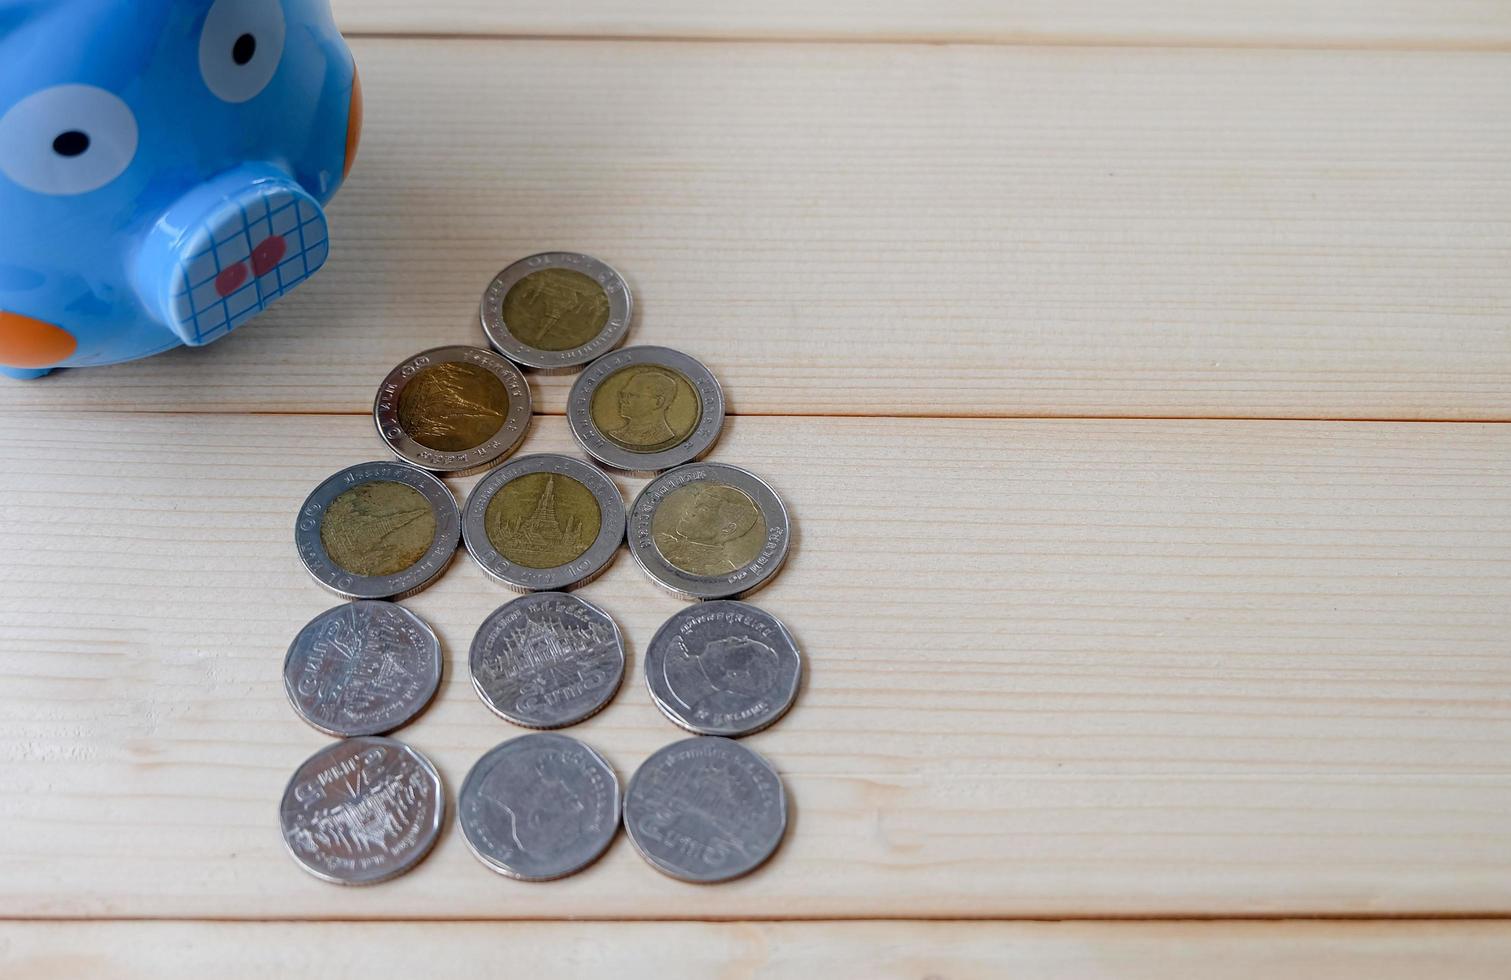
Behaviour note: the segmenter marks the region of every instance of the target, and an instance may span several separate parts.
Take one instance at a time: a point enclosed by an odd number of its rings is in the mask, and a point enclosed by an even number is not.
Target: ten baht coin
[[[704,365],[684,353],[663,347],[641,346],[613,352],[592,363],[575,382],[569,394],[567,412],[570,429],[589,455],[612,468],[633,472],[654,472],[701,458],[716,442],[724,421],[725,407],[721,386]]]
[[[465,777],[458,799],[458,820],[469,847],[488,868],[524,881],[544,881],[568,876],[592,864],[611,844],[620,824],[621,800],[618,779],[611,766],[597,752],[573,738],[553,733],[535,733],[508,740],[484,755]]]
[[[623,539],[626,519],[623,501],[615,484],[596,467],[575,458],[554,454],[537,454],[519,458],[499,467],[478,483],[469,496],[463,513],[462,532],[467,551],[488,575],[515,591],[539,591],[565,589],[586,583],[603,571],[615,556]]]
[[[381,734],[404,725],[420,713],[436,693],[442,674],[442,651],[436,635],[422,619],[402,606],[383,601],[359,600],[317,614],[296,636],[285,657],[283,675],[289,702],[304,721],[323,732],[341,737]]]
[[[632,297],[623,277],[610,266],[590,256],[569,252],[546,252],[517,261],[498,274],[487,287],[481,303],[481,323],[492,347],[517,364],[549,373],[576,370],[618,346],[627,334],[632,312]]]
[[[426,470],[460,476],[483,469],[513,452],[523,440],[533,410],[528,383],[514,365],[491,351],[469,346],[449,346],[423,351],[395,367],[382,382],[374,403],[374,420],[382,439],[397,456]]]
[[[436,842],[443,820],[444,800],[441,780],[434,766],[416,750],[396,740],[376,735],[341,740],[314,753],[298,768],[285,789],[280,808],[281,831],[289,852],[304,869],[324,880],[339,884],[362,885],[384,881],[405,873],[421,861]]]
[[[676,594],[695,599],[729,598],[749,594],[768,582],[782,565],[789,549],[790,527],[786,508],[773,490],[752,473],[727,464],[701,463],[686,465],[660,475],[645,486],[629,509],[628,546],[637,563],[658,583]]]
[[[485,620],[474,637],[469,654],[469,666],[475,690],[488,707],[506,720],[527,727],[547,729],[563,727],[582,721],[605,706],[620,686],[625,668],[625,655],[619,628],[604,610],[570,594],[550,592],[521,597],[499,608]]]
[[[654,702],[672,722],[696,734],[741,737],[769,727],[787,711],[797,696],[802,670],[802,657],[791,634],[779,620],[758,607],[738,601],[718,600],[687,607],[672,616],[653,637],[645,655],[646,680]]]
[[[725,738],[709,736],[686,739],[660,749],[644,762],[631,779],[625,795],[624,823],[635,849],[656,869],[672,877],[695,883],[714,883],[736,878],[757,868],[775,852],[785,833],[788,819],[786,794],[779,776],[764,758],[738,743]]]
[[[450,490],[436,476],[406,463],[378,460],[349,467],[324,480],[305,500],[295,524],[295,541],[304,566],[322,586],[348,599],[391,599],[413,594],[431,583],[451,561],[459,542],[460,514]]]

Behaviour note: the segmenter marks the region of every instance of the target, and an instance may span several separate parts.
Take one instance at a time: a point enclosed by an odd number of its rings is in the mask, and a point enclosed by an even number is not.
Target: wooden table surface
[[[330,211],[336,247],[327,270],[264,317],[211,347],[0,387],[0,760],[0,974],[9,977],[420,976],[514,969],[524,975],[883,977],[1504,977],[1511,950],[1511,448],[1511,7],[1501,0],[1013,0],[798,0],[527,3],[522,0],[338,0],[367,89],[368,126],[356,171]],[[372,889],[335,889],[300,872],[281,849],[275,807],[288,773],[325,739],[295,718],[281,692],[280,658],[300,624],[333,602],[299,568],[289,529],[304,494],[337,467],[384,455],[367,416],[377,382],[399,358],[427,346],[481,341],[475,306],[488,277],[513,258],[550,247],[591,251],[624,270],[638,298],[632,340],[687,349],[724,380],[733,414],[713,458],[752,467],[780,489],[797,521],[793,560],[758,601],[790,623],[811,661],[798,707],[750,744],[780,768],[795,804],[790,836],[770,866],[732,885],[696,888],[659,876],[622,839],[586,874],[541,886],[486,872],[453,829],[410,876]],[[479,621],[508,596],[465,558],[411,604],[441,635],[449,669],[436,705],[398,735],[434,758],[451,791],[482,752],[515,733],[469,690],[464,651]],[[630,641],[632,679],[607,710],[574,730],[626,775],[677,732],[653,707],[638,674],[646,640],[678,605],[621,558],[583,593],[615,614]],[[533,378],[539,411],[525,450],[573,450],[561,412],[569,378]]]

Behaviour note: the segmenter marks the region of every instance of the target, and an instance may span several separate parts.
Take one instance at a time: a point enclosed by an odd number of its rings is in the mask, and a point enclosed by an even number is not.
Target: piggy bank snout
[[[269,167],[243,165],[194,188],[172,203],[154,225],[136,259],[135,286],[148,311],[189,345],[203,345],[230,332],[310,277],[324,264],[330,246],[325,214],[316,200],[286,174]]]

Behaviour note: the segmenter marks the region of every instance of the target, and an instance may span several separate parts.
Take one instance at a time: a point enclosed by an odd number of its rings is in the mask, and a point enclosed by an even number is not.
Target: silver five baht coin
[[[610,845],[619,827],[621,800],[617,776],[602,756],[578,740],[554,733],[535,733],[511,739],[487,753],[469,772],[459,793],[458,814],[463,835],[476,856],[492,870],[524,881],[553,880],[580,871],[598,858]]]
[[[418,715],[433,698],[442,677],[442,654],[438,637],[419,616],[397,604],[373,600],[361,600],[326,610],[312,619],[296,636],[285,657],[283,674],[286,693],[294,709],[305,722],[327,734],[344,737],[380,734],[402,726]]]

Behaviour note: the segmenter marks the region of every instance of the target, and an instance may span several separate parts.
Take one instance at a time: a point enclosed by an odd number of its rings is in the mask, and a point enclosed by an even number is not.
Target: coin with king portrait
[[[699,420],[701,406],[697,395],[688,379],[679,372],[665,366],[638,364],[623,368],[606,378],[595,391],[591,403],[593,421],[603,435],[618,446],[635,453],[653,453],[675,446],[689,436]]]
[[[709,576],[729,573],[745,567],[759,555],[765,543],[767,527],[759,507],[749,494],[734,486],[712,482],[693,482],[676,488],[666,495],[653,514],[651,529],[656,548],[669,563],[692,575]]]
[[[716,441],[724,420],[723,390],[708,369],[691,356],[664,347],[631,347],[608,355],[591,364],[574,385],[568,399],[568,422],[579,443],[596,459],[611,467],[632,472],[652,472],[700,458]]]
[[[733,600],[715,600],[684,608],[667,620],[651,640],[645,656],[646,681],[654,701],[672,722],[696,734],[740,737],[762,730],[777,721],[795,701],[802,673],[802,657],[792,635],[778,619],[756,606]]]
[[[665,472],[646,485],[630,508],[628,532],[630,550],[639,565],[659,584],[683,596],[702,599],[731,598],[752,592],[771,579],[787,557],[791,529],[786,509],[774,491],[753,473],[727,464],[693,463]]]

